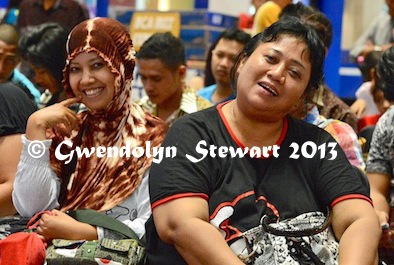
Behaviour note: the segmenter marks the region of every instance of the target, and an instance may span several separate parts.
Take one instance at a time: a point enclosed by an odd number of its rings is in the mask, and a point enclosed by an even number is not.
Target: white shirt
[[[357,99],[362,99],[366,101],[366,108],[365,112],[363,116],[368,116],[380,114],[380,112],[375,103],[371,92],[371,87],[372,83],[370,82],[364,82],[357,90],[355,94]]]
[[[49,148],[53,140],[35,141],[30,141],[22,134],[23,148],[15,179],[14,188],[12,195],[14,206],[20,215],[29,217],[43,210],[51,210],[59,207],[58,199],[60,191],[60,181],[58,177],[51,167],[49,156]],[[134,191],[132,195],[123,202],[112,209],[107,211],[106,214],[124,223],[134,230],[134,231],[141,239],[145,233],[145,224],[151,213],[148,184],[148,177],[149,171],[147,171],[139,187]],[[45,154],[37,159],[30,154],[29,148],[32,143],[42,143],[45,148]],[[102,229],[98,228],[98,232],[99,238],[103,236]]]

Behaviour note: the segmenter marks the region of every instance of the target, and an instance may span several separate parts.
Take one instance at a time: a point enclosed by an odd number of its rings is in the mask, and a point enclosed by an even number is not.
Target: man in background
[[[394,25],[393,21],[394,17],[394,0],[386,0],[388,11],[381,14],[373,20],[369,27],[358,39],[353,47],[350,52],[350,56],[353,61],[361,63],[367,54],[373,51],[383,51],[387,49],[393,45],[394,41]]]
[[[20,87],[29,97],[33,101],[36,106],[39,104],[40,100],[41,93],[40,92],[29,79],[18,70],[17,67],[21,60],[20,55],[18,51],[18,44],[20,37],[18,30],[14,26],[7,24],[0,24],[0,83],[4,83],[10,81]]]
[[[187,68],[186,69],[185,49],[184,45],[180,39],[175,37],[170,32],[164,33],[155,33],[144,42],[137,54],[138,75],[140,76],[143,86],[147,96],[141,98],[138,104],[144,109],[160,118],[171,126],[176,119],[182,116],[212,106],[209,102],[199,96],[190,88],[186,88],[184,80]]]
[[[55,22],[59,24],[69,31],[78,24],[89,17],[87,10],[84,7],[74,0],[25,0],[20,4],[17,25],[23,35],[26,31],[30,31],[32,27],[48,22]]]
[[[237,56],[251,38],[249,34],[239,29],[230,29],[222,32],[217,39],[212,45],[208,52],[206,63],[204,84],[206,87],[197,91],[197,94],[214,104],[233,99],[235,95],[230,82],[230,71],[235,62]]]

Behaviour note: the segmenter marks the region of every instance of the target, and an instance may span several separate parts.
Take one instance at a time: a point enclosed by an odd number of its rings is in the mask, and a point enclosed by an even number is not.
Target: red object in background
[[[244,28],[251,29],[253,25],[253,16],[247,15],[249,14],[241,13],[239,17],[238,23],[238,27],[241,29],[246,29]]]
[[[18,265],[40,265],[44,263],[46,254],[45,249],[46,249],[46,245],[39,237],[35,232],[27,233],[29,232],[19,232],[10,235],[4,239],[0,240],[0,265],[7,265],[11,264]]]
[[[361,130],[365,127],[373,125],[377,125],[376,124],[378,120],[381,116],[381,114],[376,114],[378,115],[364,116],[363,118],[359,119],[358,124],[358,131],[361,132]]]

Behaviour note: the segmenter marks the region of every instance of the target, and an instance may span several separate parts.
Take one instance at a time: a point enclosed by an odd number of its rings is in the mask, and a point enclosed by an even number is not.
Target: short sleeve
[[[198,150],[202,144],[207,146],[213,141],[209,135],[209,129],[205,128],[206,124],[194,118],[193,114],[189,114],[179,119],[171,126],[161,147],[164,155],[163,160],[154,162],[151,167],[149,180],[151,203],[153,208],[165,201],[171,200],[180,197],[197,196],[208,199],[209,195],[212,190],[213,181],[210,177],[217,175],[212,172],[219,171],[217,163],[214,163],[214,159],[202,159],[204,155],[209,156],[203,152],[207,150]],[[176,155],[168,157],[170,150],[175,150]]]
[[[13,134],[24,133],[25,131],[28,117],[35,111],[35,107],[25,93],[17,86],[9,82],[0,85],[0,136],[12,135]]]
[[[325,145],[326,151],[323,159],[320,159],[316,176],[315,188],[322,205],[331,206],[339,199],[361,198],[370,202],[369,193],[369,187],[367,184],[365,177],[359,169],[351,165],[340,145],[338,144],[331,148],[336,142],[334,138],[329,134],[327,132],[323,131],[317,141],[319,146]]]

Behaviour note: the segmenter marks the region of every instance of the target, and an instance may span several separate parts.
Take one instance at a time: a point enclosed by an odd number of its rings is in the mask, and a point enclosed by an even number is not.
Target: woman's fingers
[[[80,102],[81,98],[79,97],[75,97],[73,98],[69,98],[60,102],[59,104],[64,105],[62,106],[68,107],[73,104],[76,103]]]
[[[78,130],[81,122],[79,118],[76,113],[67,107],[70,103],[73,104],[75,98],[67,100],[66,100],[60,103],[62,113],[55,122],[54,126],[56,130],[57,131],[63,135],[68,136],[70,136],[72,131],[74,130]]]
[[[36,231],[37,234],[42,235],[43,231],[41,227],[39,226],[37,226]]]
[[[52,210],[53,215],[56,216],[57,216],[62,213],[62,212],[56,209]]]
[[[76,113],[71,110],[69,106],[80,101],[79,97],[67,99],[59,103],[49,106],[37,111],[30,116],[28,122],[26,133],[26,137],[31,140],[43,140],[47,139],[47,130],[53,128],[58,131],[62,134],[66,136],[70,136],[72,130],[78,130],[80,123],[80,121]]]

